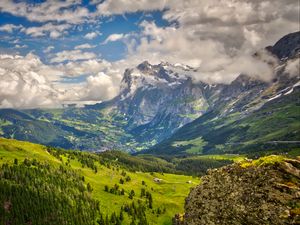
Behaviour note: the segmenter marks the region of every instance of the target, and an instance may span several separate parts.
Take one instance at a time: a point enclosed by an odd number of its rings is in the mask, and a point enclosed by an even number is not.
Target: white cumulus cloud
[[[46,24],[36,27],[30,27],[26,28],[24,27],[20,30],[24,33],[33,37],[40,37],[49,34],[50,37],[55,39],[59,37],[65,33],[67,29],[71,28],[71,25],[69,24],[60,24],[46,23]]]
[[[8,55],[0,54],[0,108],[25,108],[48,107],[61,107],[63,103],[78,102],[76,103],[94,101],[100,102],[114,97],[118,92],[119,83],[122,77],[122,73],[117,69],[118,67],[104,60],[98,60],[94,59],[55,65],[46,65],[35,55],[30,53],[25,56],[15,55]],[[67,77],[71,78],[82,75],[86,75],[86,80],[74,83],[64,83],[63,80]]]
[[[76,49],[78,50],[69,50],[71,51],[65,50],[61,52],[56,53],[54,57],[51,58],[50,62],[53,63],[57,63],[66,61],[70,61],[85,60],[92,59],[97,57],[95,53],[91,52],[81,52],[83,51]]]
[[[102,44],[107,44],[109,42],[113,42],[118,41],[124,38],[124,34],[111,34],[111,36],[110,34]]]
[[[85,39],[89,39],[90,40],[95,38],[95,36],[96,38],[98,34],[95,32],[89,32],[91,33],[87,33],[84,37]]]
[[[16,108],[41,107],[51,107],[56,106],[58,102],[57,98],[58,96],[56,91],[51,84],[47,77],[40,73],[38,68],[44,66],[41,62],[34,54],[29,54],[24,57],[21,56],[1,55],[0,60],[0,107],[5,108],[11,107]]]
[[[89,16],[89,11],[87,8],[80,6],[81,1],[76,0],[60,1],[47,1],[40,3],[34,3],[29,4],[23,1],[14,2],[16,1],[2,0],[4,1],[0,1],[0,11],[12,14],[16,16],[22,17],[26,17],[29,21],[45,22],[54,21],[63,22],[67,22],[72,24],[76,24],[84,22]]]
[[[84,44],[83,44],[75,46],[75,49],[88,49],[96,47],[95,45],[91,45],[87,43],[86,43]]]
[[[21,29],[23,27],[22,25],[6,24],[1,26],[0,27],[0,31],[2,31],[6,32],[11,33],[15,30]]]
[[[102,15],[106,15],[121,14],[140,11],[162,10],[166,5],[167,0],[106,0],[99,4],[97,8],[99,13]]]

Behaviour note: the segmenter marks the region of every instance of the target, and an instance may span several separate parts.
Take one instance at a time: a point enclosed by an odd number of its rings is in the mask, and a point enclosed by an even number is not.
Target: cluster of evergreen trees
[[[125,171],[123,170],[122,169],[121,176],[125,177],[124,178],[120,178],[120,179],[119,183],[121,184],[125,184],[123,183],[131,181],[131,177],[127,175]]]
[[[123,168],[130,171],[134,172],[134,171],[167,173],[182,174],[200,176],[204,175],[208,169],[216,168],[233,163],[233,161],[229,160],[219,160],[208,158],[199,158],[191,156],[182,156],[179,158],[170,157],[166,156],[163,159],[152,156],[145,155],[139,156],[132,156],[126,153],[117,151],[108,151],[98,154],[83,153],[78,151],[68,151],[51,147],[47,147],[48,152],[60,160],[62,160],[62,154],[70,159],[77,159],[81,163],[82,167],[89,167],[97,174],[98,169],[95,163],[98,162],[99,164],[107,166],[109,169],[112,166],[118,168]],[[120,181],[121,185],[125,180],[123,178]],[[127,179],[125,171],[125,175],[121,174]]]
[[[207,170],[209,169],[218,168],[227,165],[231,164],[234,162],[231,160],[223,160],[225,159],[219,160],[207,158],[196,158],[190,157],[192,158],[181,159],[176,162],[176,170],[181,171],[187,171],[186,174],[198,176],[202,176],[205,175]]]
[[[148,191],[147,191],[143,188],[141,189],[141,193],[140,197],[142,198],[146,198],[148,207],[151,209],[153,208],[153,201],[152,194]]]
[[[122,210],[118,216],[115,212],[112,213],[110,217],[107,214],[105,217],[101,214],[99,219],[97,220],[97,224],[100,225],[121,225],[123,220],[124,220],[124,217],[123,212]]]
[[[121,211],[123,211],[127,213],[132,219],[131,224],[129,225],[148,225],[148,223],[146,215],[146,208],[142,201],[140,200],[138,200],[136,204],[133,200],[133,202],[129,204],[126,204],[123,208],[122,206]]]
[[[124,219],[126,213],[129,219],[131,220],[130,225],[147,225],[149,224],[147,220],[146,213],[146,209],[143,203],[139,200],[137,203],[133,201],[133,202],[126,204],[125,205],[121,207],[119,214],[113,212],[110,216],[106,215],[105,217],[101,214],[99,219],[97,221],[98,225],[121,225]]]
[[[71,169],[62,166],[55,168],[47,164],[42,164],[35,160],[25,159],[21,164],[16,159],[12,165],[7,164],[3,164],[0,169],[0,224],[21,225],[19,224],[44,225],[62,224],[71,225],[93,225],[100,213],[99,202],[91,198],[89,193],[91,187],[86,186],[79,175]]]
[[[84,153],[77,151],[67,151],[62,149],[51,147],[47,147],[47,151],[52,155],[61,161],[62,161],[62,155],[66,157],[68,157],[67,166],[72,158],[73,161],[75,158],[80,162],[82,167],[87,167],[91,169],[96,173],[98,172],[98,169],[96,165],[95,164],[96,161],[99,161],[99,157],[98,156],[94,154]]]
[[[117,195],[125,195],[125,191],[122,187],[122,189],[118,188],[121,187],[117,184],[113,185],[115,186],[109,188],[108,185],[105,185],[104,190],[106,192]]]

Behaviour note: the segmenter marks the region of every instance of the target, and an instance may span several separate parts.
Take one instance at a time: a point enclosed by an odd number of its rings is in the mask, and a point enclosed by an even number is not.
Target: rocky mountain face
[[[263,81],[257,78],[251,77],[244,74],[239,75],[237,78],[228,85],[219,85],[212,90],[213,94],[213,101],[211,101],[210,108],[215,111],[219,111],[221,117],[233,112],[244,112],[248,113],[261,107],[273,97],[287,93],[293,89],[293,85],[296,85],[300,78],[299,65],[292,70],[288,69],[291,64],[299,64],[300,48],[300,32],[296,32],[287,35],[280,39],[274,46],[270,46],[266,48],[267,54],[271,54],[275,58],[262,59],[261,55],[266,53],[259,51],[252,56],[267,62],[273,69],[273,79],[269,82]]]
[[[300,37],[299,32],[295,32],[285,36],[278,41],[274,46],[268,46],[266,49],[276,56],[281,60],[285,60],[294,58],[298,56],[299,56],[300,44]]]
[[[240,224],[276,224],[280,225],[291,224],[300,224],[299,200],[300,192],[300,161],[296,159],[284,159],[274,156],[271,156],[256,160],[244,162],[209,171],[207,175],[202,178],[202,183],[191,191],[185,202],[185,215],[176,215],[173,221],[173,225],[186,225],[229,224],[237,225]]]
[[[243,74],[239,76],[232,82],[228,85],[219,85],[213,92],[213,97],[208,98],[209,106],[208,112],[194,121],[184,126],[177,131],[169,138],[147,151],[148,153],[161,154],[183,154],[198,146],[191,144],[202,137],[202,141],[197,153],[220,153],[225,151],[232,152],[248,151],[249,148],[260,150],[269,148],[274,150],[280,148],[285,150],[300,145],[299,103],[300,95],[300,76],[299,65],[300,53],[299,42],[300,32],[296,32],[288,35],[279,40],[273,47],[267,47],[268,51],[276,58],[271,62],[274,69],[273,81],[265,82],[260,80]],[[288,145],[284,146],[277,143],[286,141]],[[259,53],[254,56],[258,57]],[[273,145],[276,142],[277,146]]]
[[[190,122],[205,113],[209,107],[205,94],[204,83],[194,83],[189,75],[193,70],[193,68],[181,65],[172,65],[168,63],[163,63],[156,65],[152,65],[145,61],[135,68],[126,70],[122,81],[120,94],[113,100],[98,105],[93,107],[106,108],[111,108],[113,111],[121,114],[127,122],[126,130],[134,136],[137,142],[151,142],[155,143],[161,141],[167,137],[180,127]]]

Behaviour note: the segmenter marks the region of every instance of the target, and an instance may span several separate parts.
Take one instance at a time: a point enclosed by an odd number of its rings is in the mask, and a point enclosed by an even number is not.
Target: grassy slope
[[[206,159],[223,160],[232,160],[234,162],[240,162],[246,159],[246,156],[244,155],[228,154],[224,154],[220,155],[200,155],[191,157],[191,158],[202,159]]]
[[[169,174],[154,174],[138,172],[133,172],[125,171],[131,177],[131,181],[126,182],[122,186],[119,182],[122,169],[118,169],[114,166],[109,168],[96,162],[98,169],[98,173],[96,173],[88,167],[82,168],[81,163],[75,159],[70,162],[71,168],[76,170],[81,174],[85,176],[85,182],[91,184],[93,189],[92,196],[100,202],[102,212],[109,214],[115,211],[118,212],[121,206],[132,201],[128,197],[129,190],[134,190],[137,195],[133,198],[136,202],[139,198],[140,192],[143,187],[152,193],[153,199],[153,208],[167,209],[165,214],[158,216],[147,209],[147,218],[150,224],[171,224],[171,219],[175,213],[182,212],[185,198],[189,192],[190,188],[199,183],[199,179],[188,176]],[[0,138],[0,164],[7,162],[12,163],[16,157],[19,161],[23,161],[25,158],[32,159],[34,158],[43,162],[47,162],[54,166],[59,166],[62,162],[53,156],[49,154],[44,146],[25,142]],[[124,188],[126,193],[125,196],[120,196],[111,194],[104,191],[104,186],[107,185],[111,188],[115,184],[119,184],[121,188]],[[153,182],[153,177],[157,177],[163,179],[162,183],[158,184]],[[129,218],[125,216],[125,224],[130,224]],[[67,162],[67,156],[63,156],[63,162]],[[146,182],[147,187],[142,185],[142,181]],[[185,183],[191,179],[191,184]],[[90,153],[81,153],[85,155]]]

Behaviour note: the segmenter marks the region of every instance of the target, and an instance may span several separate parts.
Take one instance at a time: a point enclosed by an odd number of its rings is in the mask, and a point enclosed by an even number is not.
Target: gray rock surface
[[[300,161],[288,159],[284,161],[269,164],[262,161],[259,165],[250,162],[248,166],[236,164],[224,167],[220,169],[209,171],[207,176],[204,177],[201,184],[192,190],[186,200],[184,220],[180,222],[180,216],[177,215],[174,220],[174,224],[195,225],[214,225],[218,224],[231,225],[249,224],[254,225],[274,224],[278,225],[291,224],[300,224],[300,182],[299,176],[300,168]]]

